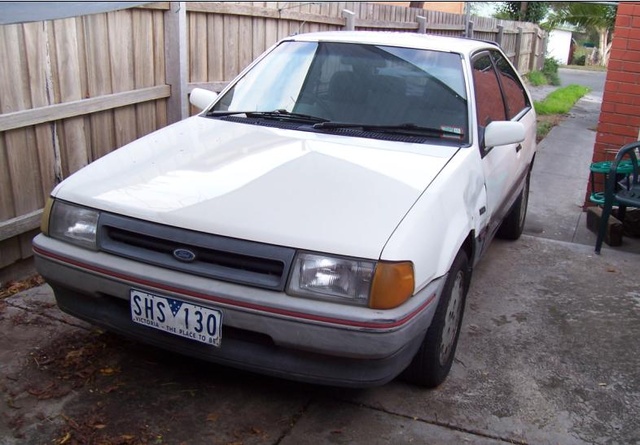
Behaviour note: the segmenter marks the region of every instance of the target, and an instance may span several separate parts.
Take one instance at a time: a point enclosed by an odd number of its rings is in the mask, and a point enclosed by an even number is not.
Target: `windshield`
[[[392,127],[410,124],[416,127],[442,130],[439,137],[461,141],[467,141],[467,100],[461,58],[457,54],[435,51],[364,44],[320,42],[283,42],[256,65],[238,82],[218,100],[211,114],[227,112],[278,112],[278,116],[291,115],[314,117],[319,121]],[[315,128],[336,128],[336,125],[322,125]]]

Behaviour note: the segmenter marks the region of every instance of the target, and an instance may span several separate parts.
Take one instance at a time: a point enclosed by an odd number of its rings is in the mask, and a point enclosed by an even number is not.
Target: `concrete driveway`
[[[423,390],[398,381],[376,389],[349,390],[318,387],[268,378],[200,362],[101,333],[57,311],[47,285],[35,288],[0,302],[0,444],[91,443],[116,444],[158,443],[175,444],[371,444],[422,443],[445,444],[527,444],[640,443],[640,293],[635,278],[639,259],[633,254],[608,250],[602,257],[593,255],[591,247],[526,236],[516,243],[496,241],[475,273],[457,355],[450,378],[437,390]]]

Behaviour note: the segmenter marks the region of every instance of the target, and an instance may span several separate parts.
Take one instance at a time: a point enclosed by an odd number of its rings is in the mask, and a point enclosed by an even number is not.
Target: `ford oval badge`
[[[189,250],[185,248],[178,248],[173,251],[173,256],[178,260],[184,262],[193,262],[196,258],[196,254],[190,250]]]

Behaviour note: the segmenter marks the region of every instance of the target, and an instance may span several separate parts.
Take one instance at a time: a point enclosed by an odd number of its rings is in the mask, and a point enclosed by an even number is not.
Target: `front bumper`
[[[117,332],[156,346],[217,363],[284,378],[321,384],[356,387],[381,385],[393,379],[408,365],[415,354],[433,317],[445,278],[437,279],[399,308],[384,311],[292,297],[283,293],[214,280],[137,262],[109,254],[90,251],[40,235],[34,239],[36,267],[53,289],[59,306],[63,311],[111,331]],[[223,311],[224,317],[221,346],[217,348],[140,325],[131,321],[129,297],[132,288],[176,298]]]

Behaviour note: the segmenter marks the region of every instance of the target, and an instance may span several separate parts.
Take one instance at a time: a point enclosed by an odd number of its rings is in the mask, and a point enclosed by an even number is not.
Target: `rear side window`
[[[530,106],[525,90],[513,68],[499,51],[492,51],[491,54],[494,58],[502,86],[507,107],[507,115],[508,119],[513,119],[522,111]]]
[[[526,91],[512,66],[499,51],[493,50],[482,52],[473,59],[473,75],[478,117],[478,123],[482,128],[494,121],[515,119],[523,112],[531,107]]]
[[[506,120],[505,105],[496,73],[491,59],[488,53],[485,53],[473,61],[473,78],[475,86],[475,95],[477,107],[477,119],[479,127],[484,127],[493,121],[502,121]]]

